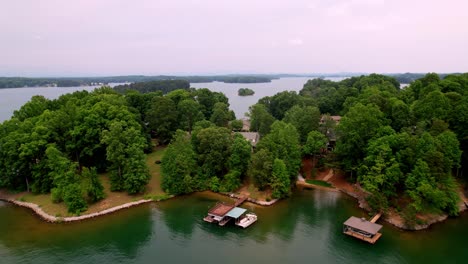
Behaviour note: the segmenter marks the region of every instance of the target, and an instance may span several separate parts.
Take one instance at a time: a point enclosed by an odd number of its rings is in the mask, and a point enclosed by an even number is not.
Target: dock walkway
[[[380,213],[376,214],[370,221],[370,222],[375,223],[376,223],[379,218],[380,218],[382,214]]]
[[[243,196],[245,197],[240,197],[235,203],[234,207],[236,207],[240,205],[246,201],[248,197]]]

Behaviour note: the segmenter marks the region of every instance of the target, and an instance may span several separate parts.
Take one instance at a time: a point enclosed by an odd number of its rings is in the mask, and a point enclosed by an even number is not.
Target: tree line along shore
[[[461,193],[465,192],[465,178],[468,117],[468,74],[447,75],[442,79],[436,74],[427,74],[401,90],[398,80],[388,76],[372,74],[348,78],[339,82],[316,79],[309,80],[299,93],[286,91],[261,99],[249,109],[250,131],[259,134],[255,139],[240,131],[246,128],[230,109],[228,99],[224,94],[204,89],[192,89],[187,81],[178,80],[132,84],[115,88],[103,87],[92,92],[82,91],[64,95],[52,101],[37,95],[14,113],[13,117],[0,125],[0,187],[16,191],[25,191],[47,197],[56,204],[65,205],[69,214],[79,215],[113,195],[125,193],[132,197],[144,194],[149,195],[154,188],[163,188],[157,195],[175,195],[207,190],[218,192],[237,192],[242,189],[266,201],[288,197],[296,181],[303,157],[314,159],[315,170],[326,167],[340,169],[348,182],[359,184],[367,194],[366,201],[372,210],[401,216],[407,226],[419,225],[428,220],[426,215],[458,215]],[[147,163],[155,145],[166,146],[164,154],[152,164]],[[160,175],[156,183],[153,175]]]
[[[96,77],[58,77],[54,78],[10,77],[0,77],[0,88],[44,87],[69,87],[99,85],[106,85],[110,83],[138,83],[156,81],[167,81],[180,80],[192,83],[225,82],[223,83],[268,83],[275,79],[286,77],[314,77],[318,78],[352,76],[356,76],[356,74],[348,73],[342,74],[256,74],[252,74],[248,75],[244,74],[213,75],[209,76],[199,76],[195,75],[189,76],[172,76],[168,75],[148,76],[140,75],[118,76]],[[397,73],[387,75],[394,78],[399,82],[406,84],[410,83],[415,80],[424,77],[425,74],[419,73]],[[449,74],[439,74],[439,78],[443,78]]]

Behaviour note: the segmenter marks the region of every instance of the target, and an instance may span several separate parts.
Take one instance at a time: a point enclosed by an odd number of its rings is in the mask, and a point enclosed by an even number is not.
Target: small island
[[[252,89],[246,88],[240,88],[238,91],[238,95],[241,96],[250,96],[255,94],[255,93]]]

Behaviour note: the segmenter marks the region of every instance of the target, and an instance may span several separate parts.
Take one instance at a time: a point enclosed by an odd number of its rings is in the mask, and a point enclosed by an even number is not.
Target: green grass
[[[139,200],[149,198],[158,201],[164,200],[170,198],[161,188],[161,183],[160,164],[155,164],[155,161],[161,159],[165,149],[161,147],[156,147],[153,152],[147,155],[146,161],[151,177],[150,181],[146,187],[144,193],[135,195],[129,195],[125,192],[110,192],[110,181],[107,173],[98,174],[104,189],[105,195],[104,199],[96,203],[88,205],[88,210],[81,214],[87,214],[101,211],[112,207]],[[17,199],[21,201],[30,202],[38,205],[47,213],[51,215],[59,215],[62,217],[72,216],[72,214],[68,213],[66,206],[63,202],[59,203],[53,203],[50,194],[38,194],[26,193],[15,199]]]
[[[321,186],[330,188],[334,188],[333,187],[330,183],[324,181],[318,180],[311,180],[309,179],[305,181],[307,182],[307,183]]]

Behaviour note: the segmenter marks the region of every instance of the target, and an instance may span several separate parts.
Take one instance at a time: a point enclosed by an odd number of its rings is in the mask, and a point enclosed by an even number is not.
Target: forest
[[[90,203],[103,198],[101,185],[96,174],[108,171],[113,190],[137,193],[142,191],[150,178],[144,160],[144,153],[152,150],[152,142],[167,146],[161,165],[163,189],[170,194],[181,194],[204,190],[227,192],[236,190],[248,181],[260,190],[269,190],[272,198],[283,198],[289,195],[294,184],[304,156],[319,158],[319,164],[330,164],[346,173],[349,182],[358,182],[369,194],[368,203],[374,210],[383,211],[393,207],[411,224],[419,213],[446,213],[455,216],[458,212],[459,193],[466,179],[468,136],[468,74],[448,75],[443,79],[431,72],[402,89],[396,78],[375,74],[353,77],[337,82],[320,79],[309,80],[300,92],[286,91],[261,99],[249,108],[250,130],[260,133],[261,139],[254,148],[239,132],[243,125],[229,108],[228,98],[224,94],[204,89],[191,89],[186,81],[179,80],[143,83],[116,88],[102,87],[92,92],[80,91],[52,100],[37,96],[15,112],[13,118],[0,125],[0,187],[51,194],[51,200],[64,202],[71,212],[80,213]],[[330,140],[330,130],[336,137],[336,147],[324,157],[323,152]],[[321,116],[338,115],[342,117],[340,123],[321,122]]]
[[[213,82],[215,81],[229,83],[264,83],[271,82],[271,80],[279,78],[278,76],[272,75],[237,75],[234,74],[230,75],[195,76],[172,76],[168,75],[146,76],[140,75],[122,76],[100,77],[73,77],[51,78],[37,78],[15,77],[0,77],[0,88],[10,88],[33,87],[65,87],[86,86],[102,84],[119,83],[134,83],[165,80],[169,81],[174,80],[180,80],[195,83]]]
[[[136,89],[113,89],[109,87],[102,87],[91,92],[81,91],[63,95],[52,101],[41,96],[35,96],[18,110],[14,112],[13,117],[0,125],[0,187],[18,191],[29,191],[39,194],[50,194],[54,202],[64,202],[70,212],[76,214],[85,211],[88,205],[104,198],[103,187],[98,177],[98,173],[108,173],[112,191],[124,191],[130,194],[143,192],[149,180],[149,175],[144,154],[152,150],[152,137],[157,139],[159,145],[167,144],[173,137],[178,129],[191,132],[196,124],[203,126],[202,120],[212,126],[227,127],[229,122],[235,118],[234,113],[228,109],[228,99],[221,93],[212,92],[207,89],[187,90],[188,81],[167,81],[151,82],[144,86],[138,85]]]
[[[369,193],[368,202],[375,211],[385,211],[393,207],[410,225],[416,222],[418,213],[442,213],[458,215],[459,192],[463,188],[466,177],[464,170],[467,164],[466,151],[467,147],[468,85],[468,74],[448,75],[442,79],[436,74],[430,73],[412,83],[402,90],[398,81],[392,77],[374,74],[349,78],[339,82],[317,79],[309,80],[299,93],[286,91],[260,99],[258,103],[250,107],[251,131],[257,131],[262,137],[250,155],[250,161],[237,168],[231,164],[234,157],[240,157],[234,135],[229,138],[229,131],[222,128],[214,128],[212,124],[196,125],[192,134],[178,133],[169,146],[163,161],[164,188],[170,193],[186,193],[199,190],[230,191],[238,187],[240,182],[251,181],[261,190],[272,190],[272,198],[288,197],[301,165],[301,157],[306,156],[320,157],[321,161],[344,171],[348,181],[358,183]],[[321,155],[330,138],[330,130],[337,136],[336,148],[325,156]],[[341,122],[337,126],[332,122],[319,122],[322,115],[342,115]],[[218,142],[207,152],[203,147],[211,142]],[[206,133],[214,135],[210,140],[205,140]],[[249,159],[246,151],[243,159]]]

